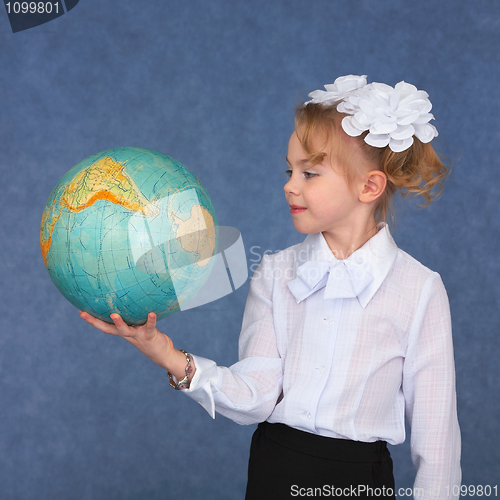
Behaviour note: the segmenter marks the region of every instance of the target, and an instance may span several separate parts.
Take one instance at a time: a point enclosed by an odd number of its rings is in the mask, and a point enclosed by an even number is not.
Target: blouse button
[[[326,323],[330,325],[333,325],[335,321],[335,318],[333,317],[325,317],[327,318],[323,318]]]

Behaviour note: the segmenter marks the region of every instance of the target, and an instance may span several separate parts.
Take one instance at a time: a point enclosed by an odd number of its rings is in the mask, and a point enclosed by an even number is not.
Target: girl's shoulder
[[[440,274],[426,266],[405,251],[398,248],[398,252],[391,273],[393,282],[398,284],[399,287],[414,292],[418,291],[421,292],[428,287],[444,289]]]
[[[421,275],[422,277],[426,277],[437,274],[436,272],[429,268],[407,252],[398,247],[398,251],[395,264],[402,267],[408,271]]]
[[[296,244],[282,250],[276,252],[272,254],[268,254],[267,257],[271,263],[275,266],[293,264],[297,261],[300,254],[301,250],[304,246],[304,241]]]
[[[281,250],[271,251],[265,251],[262,255],[260,260],[259,267],[285,267],[294,264],[298,259],[298,257],[304,252],[300,250],[303,249],[304,241]]]
[[[276,279],[282,277],[289,276],[291,272],[286,270],[293,270],[302,245],[302,242],[274,253],[266,252],[263,255],[253,275],[253,279],[261,278],[263,274],[266,277]]]
[[[401,266],[409,271],[417,273],[423,276],[428,276],[431,274],[438,274],[423,264],[415,258],[405,251],[398,247],[398,252],[396,260],[396,264]]]

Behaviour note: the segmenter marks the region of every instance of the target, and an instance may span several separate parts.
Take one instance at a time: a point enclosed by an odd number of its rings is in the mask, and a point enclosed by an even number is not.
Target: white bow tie
[[[324,299],[349,298],[358,297],[374,279],[371,272],[371,267],[366,262],[363,264],[348,260],[338,260],[334,261],[309,261],[300,266],[297,270],[297,277],[288,283],[288,287],[298,302],[300,302],[319,290],[325,287]]]

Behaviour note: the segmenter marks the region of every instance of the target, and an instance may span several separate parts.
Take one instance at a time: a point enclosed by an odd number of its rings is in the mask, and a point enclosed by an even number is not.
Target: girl
[[[284,188],[295,229],[308,235],[302,243],[274,255],[264,257],[251,282],[239,344],[239,362],[229,368],[219,367],[212,361],[175,349],[170,339],[156,329],[156,315],[150,314],[144,327],[128,327],[116,313],[111,315],[114,324],[107,324],[81,312],[82,318],[106,333],[122,336],[168,372],[171,385],[189,395],[215,417],[215,410],[241,424],[260,423],[252,439],[246,500],[278,499],[304,496],[395,497],[392,463],[385,443],[398,444],[405,440],[405,414],[411,426],[411,454],[417,473],[413,493],[420,498],[446,498],[460,482],[460,434],[457,420],[452,339],[448,300],[440,276],[397,248],[386,225],[392,194],[398,189],[423,196],[428,205],[433,187],[439,187],[447,171],[429,143],[438,133],[429,122],[433,117],[427,94],[402,81],[394,88],[380,83],[367,84],[365,76],[348,75],[309,95],[312,99],[297,109],[295,130],[290,138],[287,157],[289,180]]]

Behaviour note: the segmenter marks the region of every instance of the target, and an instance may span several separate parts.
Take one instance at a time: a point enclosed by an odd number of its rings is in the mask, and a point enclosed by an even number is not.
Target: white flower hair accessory
[[[348,96],[353,91],[363,87],[367,84],[366,75],[359,76],[357,75],[348,75],[337,78],[333,84],[328,84],[324,86],[327,91],[317,90],[309,93],[310,100],[304,104],[317,103],[327,105],[340,101]]]
[[[428,98],[428,94],[403,81],[394,87],[384,84],[375,82],[355,87],[340,93],[338,85],[336,89],[340,102],[337,106],[338,111],[350,115],[342,119],[342,128],[349,136],[356,137],[369,130],[364,140],[370,146],[382,148],[388,146],[393,152],[401,152],[409,148],[413,143],[415,135],[422,143],[428,143],[439,134],[436,129],[429,121],[435,117],[430,113],[432,105]],[[317,99],[326,92],[316,91],[308,95]],[[332,104],[336,101],[324,98],[321,104]],[[353,82],[354,75],[349,75],[346,80]],[[306,102],[320,102],[313,100]]]

